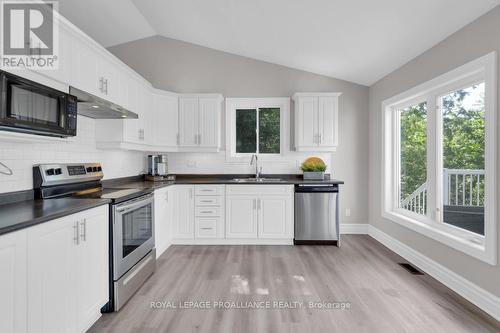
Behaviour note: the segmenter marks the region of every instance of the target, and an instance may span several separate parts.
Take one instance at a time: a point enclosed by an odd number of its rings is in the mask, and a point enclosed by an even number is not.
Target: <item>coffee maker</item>
[[[146,176],[147,179],[152,180],[167,180],[172,177],[168,177],[167,155],[148,155],[148,173]]]

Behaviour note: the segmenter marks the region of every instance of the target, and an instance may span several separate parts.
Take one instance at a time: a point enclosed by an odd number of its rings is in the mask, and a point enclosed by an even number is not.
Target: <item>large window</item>
[[[496,264],[496,54],[492,53],[474,61],[388,100],[383,103],[384,116],[383,201],[383,216],[489,263]]]
[[[284,155],[287,148],[287,125],[289,121],[289,98],[226,98],[226,135],[227,155],[230,160],[248,159],[251,155],[256,154],[260,155],[263,159],[272,159]]]

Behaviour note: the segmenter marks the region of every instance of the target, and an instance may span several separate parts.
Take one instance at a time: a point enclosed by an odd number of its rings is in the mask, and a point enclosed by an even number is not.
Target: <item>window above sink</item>
[[[226,98],[226,159],[234,161],[250,161],[251,156],[257,154],[261,160],[275,160],[285,155],[288,150],[289,126],[289,118],[290,98]]]

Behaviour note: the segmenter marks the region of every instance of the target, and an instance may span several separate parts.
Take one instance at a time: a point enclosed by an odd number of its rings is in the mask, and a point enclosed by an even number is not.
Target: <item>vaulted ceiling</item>
[[[60,12],[76,25],[106,47],[154,35],[159,35],[231,53],[366,85],[370,85],[415,57],[499,4],[499,0],[317,0],[106,0],[59,0]]]

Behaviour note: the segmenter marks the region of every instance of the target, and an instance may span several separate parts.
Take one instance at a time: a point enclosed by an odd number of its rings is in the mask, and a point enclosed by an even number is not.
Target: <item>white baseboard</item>
[[[369,230],[369,224],[349,223],[344,223],[340,225],[340,234],[368,234]]]
[[[171,244],[180,245],[293,245],[293,239],[228,239],[230,238],[222,239],[210,239],[173,239]]]
[[[470,302],[474,304],[500,322],[500,298],[492,294],[452,271],[422,254],[383,232],[371,225],[368,226],[368,234],[382,244],[446,286],[460,295]]]

